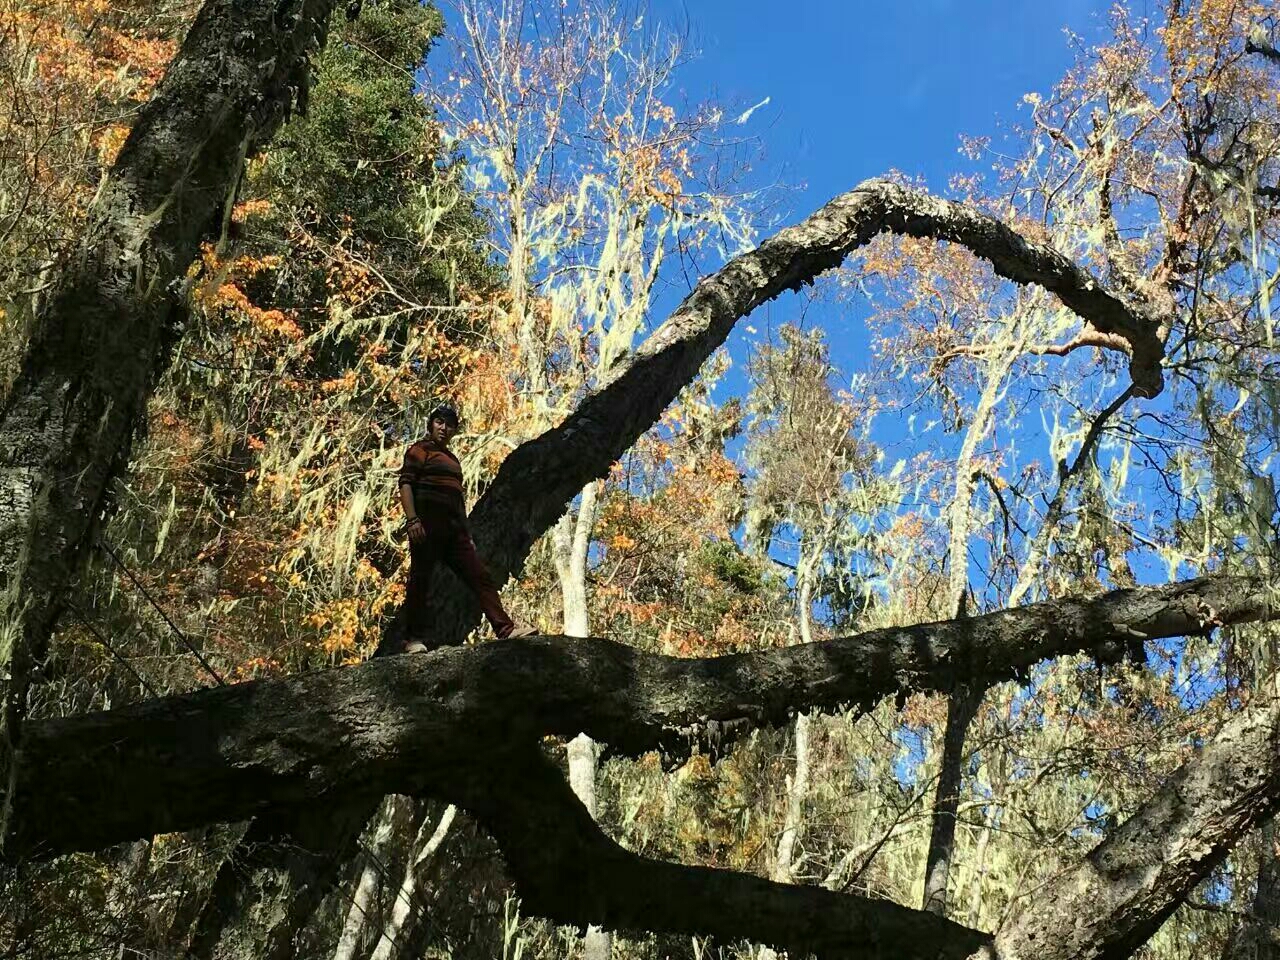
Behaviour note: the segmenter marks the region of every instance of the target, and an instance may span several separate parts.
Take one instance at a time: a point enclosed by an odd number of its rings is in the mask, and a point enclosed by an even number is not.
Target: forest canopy
[[[697,42],[718,30],[609,0],[360,0],[344,5],[316,0],[0,0],[0,952],[7,957],[287,958],[560,957],[1258,958],[1280,952],[1280,660],[1280,463],[1280,254],[1280,19],[1268,4],[1231,0],[1119,3],[1097,19],[1094,39],[1068,34],[1069,67],[1023,96],[1000,135],[966,135],[946,180],[888,168],[801,208],[760,103],[692,95]],[[396,471],[438,404],[455,406],[470,537],[531,639],[493,639],[459,579],[437,570],[431,651],[403,655],[409,551]]]

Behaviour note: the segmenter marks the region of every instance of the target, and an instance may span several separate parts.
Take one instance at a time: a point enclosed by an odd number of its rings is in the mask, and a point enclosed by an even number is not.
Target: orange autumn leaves
[[[20,171],[34,190],[58,197],[60,217],[80,215],[92,194],[98,170],[110,166],[125,140],[134,109],[150,95],[176,48],[175,31],[195,9],[189,3],[138,5],[109,3],[105,0],[45,0],[33,3],[20,0],[0,0],[0,57],[7,88],[0,97],[0,133],[12,174]]]

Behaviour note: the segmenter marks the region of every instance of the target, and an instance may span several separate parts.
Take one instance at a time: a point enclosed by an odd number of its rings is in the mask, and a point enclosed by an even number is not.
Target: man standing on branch
[[[410,547],[411,565],[405,600],[408,637],[404,652],[422,652],[432,648],[433,609],[429,592],[431,575],[439,559],[444,561],[475,595],[498,638],[534,636],[534,628],[514,622],[503,608],[493,578],[479,557],[467,527],[461,465],[447,446],[459,427],[459,417],[453,408],[444,404],[431,412],[427,436],[408,447],[398,479],[401,503],[405,513]]]

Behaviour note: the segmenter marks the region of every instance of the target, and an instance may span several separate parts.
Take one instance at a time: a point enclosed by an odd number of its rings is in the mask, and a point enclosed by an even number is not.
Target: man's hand
[[[417,517],[408,520],[406,524],[410,543],[415,546],[419,546],[425,542],[426,538],[425,528],[421,519]]]

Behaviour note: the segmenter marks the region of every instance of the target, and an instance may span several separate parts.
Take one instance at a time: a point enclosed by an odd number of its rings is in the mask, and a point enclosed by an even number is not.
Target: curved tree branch
[[[590,480],[605,476],[609,468],[661,414],[743,316],[787,290],[800,289],[884,231],[957,243],[990,262],[998,274],[1020,284],[1037,284],[1054,293],[1084,321],[1091,344],[1127,351],[1136,394],[1153,397],[1162,389],[1160,329],[1170,318],[1153,316],[1146,307],[1107,291],[1098,279],[1053,248],[1026,239],[1005,224],[970,207],[944,200],[885,180],[873,179],[838,197],[800,223],[784,229],[702,281],[659,328],[632,354],[621,359],[605,381],[561,424],[511,453],[472,514],[472,527],[481,552],[500,581],[519,571],[533,543],[555,523],[567,502]]]
[[[1028,908],[997,936],[994,943],[975,952],[974,960],[1010,960],[1033,957],[1039,960],[1087,960],[1128,957],[1145,942],[1242,836],[1273,813],[1280,802],[1280,699],[1262,692],[1255,703],[1228,722],[1200,753],[1171,776],[1142,807],[1076,865],[1042,888]]]

